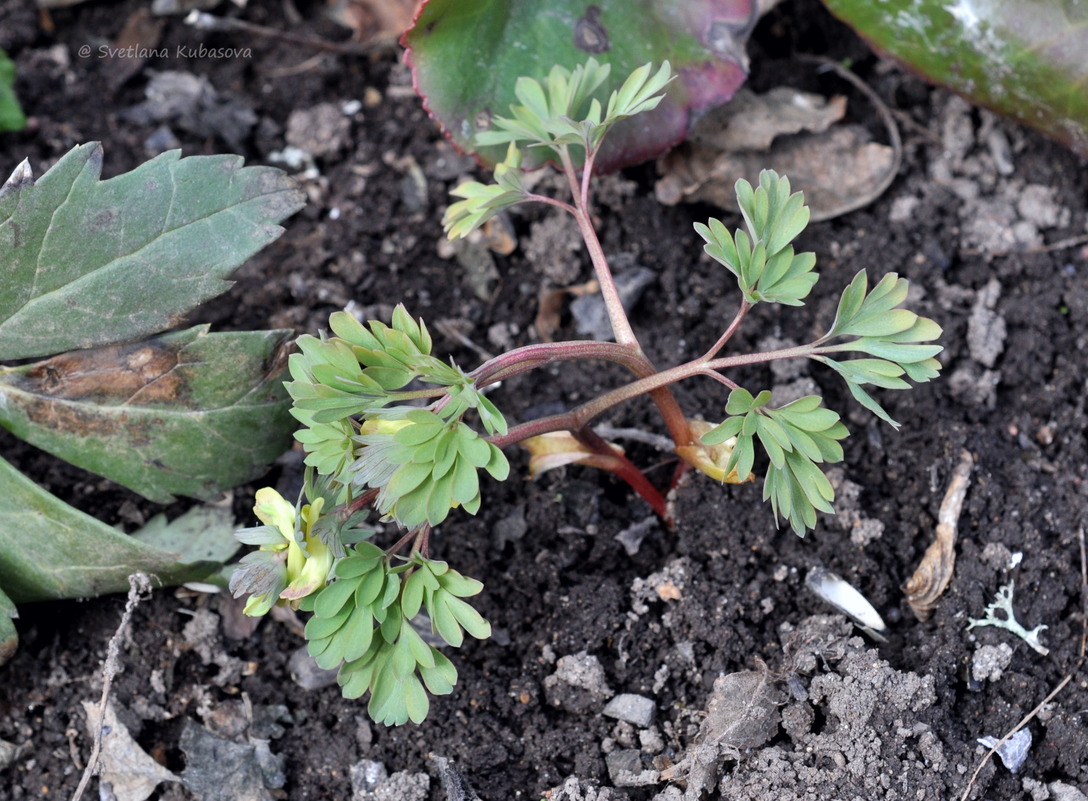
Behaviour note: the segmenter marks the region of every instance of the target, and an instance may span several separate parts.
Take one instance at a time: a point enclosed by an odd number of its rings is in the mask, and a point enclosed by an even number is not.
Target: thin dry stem
[[[152,588],[150,578],[146,573],[139,572],[129,575],[129,589],[126,603],[121,620],[108,645],[106,658],[103,664],[103,686],[98,708],[98,719],[104,721],[113,680],[121,672],[120,653],[121,643],[128,629],[133,611],[144,598],[149,596]],[[95,733],[91,753],[80,781],[70,801],[79,801],[98,766],[102,742],[102,729],[100,725]]]

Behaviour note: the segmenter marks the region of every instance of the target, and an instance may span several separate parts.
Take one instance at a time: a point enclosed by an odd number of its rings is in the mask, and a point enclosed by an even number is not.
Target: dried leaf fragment
[[[970,475],[973,465],[973,456],[965,449],[954,471],[946,494],[939,511],[935,540],[927,549],[920,564],[912,576],[902,587],[911,608],[917,618],[922,621],[928,620],[936,605],[937,600],[949,584],[954,570],[957,523],[970,482]]]
[[[671,151],[657,163],[662,176],[655,185],[655,197],[667,206],[682,202],[708,202],[734,212],[738,211],[733,184],[740,178],[754,179],[764,167],[772,167],[781,174],[788,174],[794,186],[804,192],[814,221],[829,219],[867,205],[885,191],[898,170],[900,155],[894,121],[884,114],[891,146],[868,141],[868,135],[860,126],[838,124],[845,112],[845,99],[838,96],[829,99],[780,86],[762,96],[749,92],[714,113],[706,115],[697,122],[689,141]]]
[[[118,718],[112,702],[107,704],[104,714],[100,720],[98,704],[84,701],[83,705],[87,718],[87,729],[93,737],[102,728],[102,744],[98,772],[102,781],[110,783],[114,797],[121,801],[143,801],[153,793],[161,782],[179,782],[178,777],[157,762],[141,748]]]

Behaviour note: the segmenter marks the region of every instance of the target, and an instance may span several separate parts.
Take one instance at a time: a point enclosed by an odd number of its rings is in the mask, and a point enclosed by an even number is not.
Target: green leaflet
[[[457,680],[452,662],[424,641],[411,622],[423,608],[433,621],[440,620],[456,646],[463,642],[462,628],[478,639],[490,636],[490,626],[462,597],[479,593],[480,583],[450,570],[445,563],[427,560],[415,552],[406,563],[394,568],[371,543],[362,543],[336,564],[335,573],[342,577],[323,588],[305,605],[314,612],[305,629],[309,652],[323,669],[339,668],[338,679],[345,697],[353,698],[371,692],[368,713],[377,721],[390,726],[422,721],[429,708],[428,694],[448,694]]]
[[[823,407],[818,396],[807,396],[777,409],[769,408],[770,393],[765,391],[754,397],[744,388],[732,390],[726,411],[734,415],[701,438],[708,445],[719,444],[735,436],[737,440],[725,469],[726,474],[735,469],[742,479],[751,474],[755,461],[755,443],[757,439],[770,460],[764,484],[763,500],[770,500],[776,517],[785,517],[799,536],[816,525],[816,511],[832,513],[833,489],[817,464],[839,462],[844,457],[840,441],[849,434],[836,412]]]
[[[789,180],[769,169],[760,173],[759,187],[754,188],[744,179],[737,182],[735,191],[748,229],[730,234],[720,220],[710,219],[707,224],[695,223],[695,229],[705,242],[704,251],[733,272],[747,303],[770,302],[788,305],[801,305],[819,278],[814,271],[815,255],[809,252],[796,254],[790,242],[807,226],[810,214],[801,193],[790,193]]]

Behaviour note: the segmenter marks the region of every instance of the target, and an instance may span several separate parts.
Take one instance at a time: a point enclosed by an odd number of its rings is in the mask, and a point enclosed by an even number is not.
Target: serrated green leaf
[[[223,490],[258,476],[287,446],[293,426],[287,398],[280,382],[288,331],[208,333],[205,325],[142,342],[71,353],[14,368],[0,369],[0,423],[21,438],[72,463],[105,476],[157,502],[171,502],[176,494],[211,500]]]
[[[227,278],[242,262],[283,233],[277,223],[302,207],[305,196],[282,171],[268,167],[244,167],[238,156],[197,156],[181,159],[179,150],[167,152],[122,175],[101,182],[102,149],[96,142],[74,148],[35,182],[11,188],[0,200],[0,251],[5,279],[0,299],[0,360],[31,358],[147,337],[170,327],[189,310],[229,288]]]
[[[188,562],[185,553],[172,553],[140,542],[74,509],[40,488],[5,461],[0,458],[0,532],[0,588],[16,603],[67,598],[87,598],[128,589],[128,575],[141,570],[165,585],[203,580],[221,567],[217,562]]]

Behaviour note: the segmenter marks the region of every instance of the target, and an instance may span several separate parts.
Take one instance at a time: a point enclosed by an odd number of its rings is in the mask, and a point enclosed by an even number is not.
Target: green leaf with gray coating
[[[891,0],[875,3],[870,0],[824,0],[827,7],[879,50],[903,62],[908,68],[976,103],[1003,113],[1064,143],[1083,156],[1088,156],[1088,42],[1088,4],[1074,0],[986,0]]]
[[[204,578],[218,569],[220,563],[212,561],[189,562],[186,554],[164,550],[141,542],[75,509],[44,490],[5,461],[0,459],[0,580],[0,588],[15,603],[68,598],[85,598],[128,589],[128,575],[141,570],[162,584],[175,584]]]
[[[289,446],[293,422],[280,378],[285,361],[287,331],[208,333],[205,325],[136,343],[75,352],[14,368],[0,369],[0,424],[25,440],[72,463],[112,479],[157,502],[170,502],[176,494],[206,499],[214,498],[220,491],[252,479]]]
[[[243,167],[241,157],[230,155],[181,158],[179,150],[165,153],[120,176],[101,181],[102,151],[98,143],[76,146],[39,179],[12,182],[0,189],[0,360],[30,358],[144,338],[176,325],[182,314],[231,287],[228,277],[247,258],[279,236],[283,230],[277,223],[302,207],[305,196],[281,170],[258,166]]]

